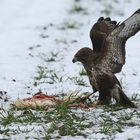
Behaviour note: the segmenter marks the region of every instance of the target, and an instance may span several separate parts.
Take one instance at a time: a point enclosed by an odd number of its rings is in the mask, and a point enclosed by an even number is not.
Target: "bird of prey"
[[[89,48],[86,47],[79,50],[75,55],[73,59],[73,63],[78,61],[82,63],[87,73],[92,88],[99,92],[99,95],[98,104],[108,104],[110,103],[112,98],[114,98],[118,104],[126,106],[135,107],[134,103],[132,103],[123,91],[120,83],[114,74],[120,72],[122,68],[125,63],[125,44],[128,39],[132,36],[136,34],[140,29],[140,10],[139,8],[136,12],[123,22],[121,23],[117,23],[116,21],[112,21],[109,17],[104,19],[103,17],[99,18],[97,22],[93,26],[90,32],[90,37],[92,42],[93,48],[93,50]]]

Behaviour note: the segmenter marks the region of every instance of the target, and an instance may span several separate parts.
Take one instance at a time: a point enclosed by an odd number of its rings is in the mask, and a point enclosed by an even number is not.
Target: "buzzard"
[[[128,39],[132,36],[136,34],[140,29],[140,10],[139,8],[136,12],[123,22],[121,23],[117,23],[116,21],[112,21],[109,17],[104,19],[103,17],[100,17],[97,22],[93,26],[90,32],[90,36],[93,47],[93,50],[89,48],[86,47],[79,50],[75,55],[73,59],[73,63],[78,61],[82,63],[87,73],[92,88],[99,92],[99,97],[97,105],[98,104],[108,104],[110,103],[112,98],[114,98],[118,104],[126,106],[135,107],[134,103],[132,103],[123,91],[120,83],[114,74],[120,72],[122,68],[125,63],[125,44]]]

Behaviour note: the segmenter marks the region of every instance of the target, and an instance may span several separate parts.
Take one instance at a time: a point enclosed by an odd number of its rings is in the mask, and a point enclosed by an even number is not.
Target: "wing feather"
[[[122,23],[109,34],[104,42],[104,43],[102,47],[102,54],[100,58],[102,64],[105,63],[107,63],[107,66],[112,69],[112,70],[114,74],[113,67],[115,67],[115,64],[119,66],[120,66],[118,72],[120,72],[122,67],[125,63],[125,44],[127,40],[128,39],[132,36],[136,34],[140,29],[140,10],[139,8],[136,12]]]
[[[100,17],[97,21],[93,26],[90,32],[90,36],[93,47],[93,50],[96,52],[100,52],[102,46],[104,41],[110,32],[112,32],[117,25],[118,25],[116,21],[113,21],[108,17],[104,19],[103,17]]]

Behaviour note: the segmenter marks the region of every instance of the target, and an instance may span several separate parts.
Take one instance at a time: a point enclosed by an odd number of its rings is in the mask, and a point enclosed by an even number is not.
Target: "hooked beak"
[[[73,64],[74,63],[78,61],[76,57],[75,56],[72,60]]]

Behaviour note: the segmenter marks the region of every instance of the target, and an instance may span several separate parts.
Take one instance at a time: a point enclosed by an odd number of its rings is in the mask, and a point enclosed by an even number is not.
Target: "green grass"
[[[74,85],[87,86],[87,84],[83,78],[82,77],[78,77],[77,76],[73,77],[69,77],[67,78],[71,80],[76,84]]]
[[[50,63],[55,62],[59,62],[62,58],[61,53],[59,52],[52,52],[54,51],[50,52],[49,54],[43,53],[39,53],[38,57],[42,60],[47,63],[52,62]]]
[[[74,7],[71,7],[71,9],[69,11],[70,14],[80,14],[87,15],[88,14],[87,9],[82,6],[80,5],[82,4],[76,3],[72,6]]]
[[[69,99],[67,102],[60,104],[55,105],[53,108],[47,108],[39,107],[35,110],[29,109],[22,109],[16,108],[8,110],[2,109],[0,111],[0,127],[1,125],[0,134],[1,134],[6,137],[11,137],[11,135],[16,135],[25,134],[27,139],[30,138],[30,133],[34,132],[36,130],[33,128],[40,126],[38,133],[34,137],[36,139],[50,139],[55,138],[57,139],[68,135],[73,137],[76,136],[83,136],[84,138],[89,137],[87,136],[91,134],[86,133],[86,130],[95,130],[90,133],[101,133],[105,135],[106,136],[112,136],[116,134],[117,133],[122,133],[126,127],[130,127],[139,126],[139,121],[136,122],[134,119],[138,119],[140,118],[140,114],[139,110],[126,108],[119,106],[115,105],[103,106],[96,109],[93,108],[92,110],[84,109],[73,109],[68,106],[69,104]],[[133,96],[133,102],[137,102],[139,98],[138,95]],[[13,131],[12,126],[16,126]],[[31,126],[29,127],[24,127],[26,126]],[[94,111],[95,112],[90,112],[90,111]]]
[[[36,76],[34,78],[34,86],[37,86],[44,83],[52,84],[57,83],[61,83],[63,80],[64,76],[61,75],[60,72],[54,69],[48,69],[48,67],[44,66],[38,66]]]
[[[131,100],[136,102],[140,102],[140,94],[138,93],[136,93],[132,95]]]
[[[57,28],[61,30],[74,29],[79,29],[82,25],[83,24],[76,21],[66,21],[62,23],[61,26],[60,26]]]
[[[41,108],[36,110],[26,109],[19,111],[9,110],[7,111],[3,109],[0,113],[0,126],[3,126],[3,129],[0,130],[0,134],[7,135],[5,136],[10,136],[11,130],[8,128],[12,125],[17,125],[19,126],[15,131],[16,134],[24,133],[29,134],[33,129],[27,127],[26,129],[21,129],[20,127],[28,125],[40,125],[42,128],[43,133],[46,134],[41,138],[48,139],[54,137],[53,134],[54,133],[58,133],[58,137],[69,135],[74,136],[78,135],[82,135],[85,136],[85,134],[80,131],[83,130],[87,128],[89,126],[86,124],[82,123],[85,119],[85,117],[77,115],[70,110],[67,103],[64,104],[59,104],[57,105],[53,108],[51,108],[46,111],[45,109]]]
[[[80,76],[87,76],[87,74],[85,70],[83,69],[81,69],[81,71],[79,73]]]

